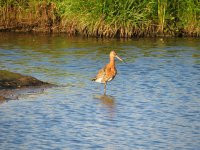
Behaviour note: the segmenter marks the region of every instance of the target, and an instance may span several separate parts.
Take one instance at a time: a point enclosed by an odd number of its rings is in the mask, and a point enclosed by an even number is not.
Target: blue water
[[[82,149],[106,149],[111,150],[134,149],[138,150],[141,149],[156,150],[160,149],[179,150],[189,149],[194,150],[199,150],[200,146],[200,39],[190,38],[145,39],[119,40],[76,38],[72,38],[62,35],[58,36],[4,33],[0,33],[0,68],[11,71],[33,76],[41,80],[62,86],[46,89],[40,92],[21,95],[17,100],[11,100],[0,105],[0,146],[2,150],[16,149],[46,149],[50,150],[59,149],[75,150]],[[119,56],[126,60],[127,64],[122,63],[116,60],[118,73],[115,79],[107,85],[107,96],[103,96],[103,85],[89,80],[94,77],[98,70],[108,62],[108,55],[110,50],[115,50]]]

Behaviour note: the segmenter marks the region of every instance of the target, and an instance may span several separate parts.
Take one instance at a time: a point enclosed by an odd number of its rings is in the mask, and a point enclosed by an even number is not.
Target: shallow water
[[[63,86],[47,89],[38,93],[30,93],[27,95],[23,95],[17,100],[12,100],[0,105],[0,146],[2,150],[15,149],[68,149],[72,150],[83,149],[107,149],[111,150],[120,149],[171,149],[184,149],[199,150],[200,144],[200,39],[183,38],[155,39],[110,40],[79,38],[70,38],[63,35],[57,36],[25,34],[0,33],[0,68],[3,69],[33,76],[41,80]],[[98,70],[108,62],[108,54],[110,50],[116,50],[119,56],[125,59],[127,64],[117,61],[118,74],[114,80],[107,85],[107,96],[103,96],[103,85],[89,80],[94,77]]]

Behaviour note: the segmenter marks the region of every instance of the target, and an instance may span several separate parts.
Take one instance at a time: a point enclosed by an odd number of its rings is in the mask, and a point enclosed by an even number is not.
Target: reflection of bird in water
[[[103,83],[104,83],[104,96],[106,93],[106,86],[107,82],[112,81],[116,75],[117,73],[117,71],[115,65],[115,57],[119,59],[120,61],[124,62],[116,53],[115,51],[111,51],[110,54],[110,61],[106,66],[99,70],[95,78],[94,78],[91,80],[96,82]]]
[[[113,117],[115,113],[115,98],[111,96],[106,95],[102,95],[98,96],[98,95],[93,98],[100,100],[99,101],[101,102],[102,106],[106,108],[107,109],[109,113],[108,112],[109,117],[113,118]]]
[[[98,97],[95,97],[99,99],[100,99],[102,103],[103,104],[109,107],[113,107],[115,104],[115,98],[111,96],[106,95],[102,95]]]

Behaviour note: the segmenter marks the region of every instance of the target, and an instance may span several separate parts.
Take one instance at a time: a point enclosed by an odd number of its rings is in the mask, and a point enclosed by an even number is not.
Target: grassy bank
[[[165,36],[189,36],[200,37],[200,4],[199,0],[1,0],[0,5],[0,31],[23,31],[46,32],[65,32],[70,35],[79,35],[99,37],[142,37]]]

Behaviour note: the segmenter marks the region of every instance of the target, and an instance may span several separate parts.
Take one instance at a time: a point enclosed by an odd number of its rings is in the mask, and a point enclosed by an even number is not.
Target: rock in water
[[[41,81],[33,77],[29,76],[22,75],[18,73],[15,73],[4,70],[0,70],[0,89],[13,89],[25,87],[38,86],[46,85],[50,85],[49,83]]]
[[[23,94],[24,95],[31,92],[32,93],[36,93],[39,91],[43,91],[44,89],[45,88],[55,86],[55,85],[45,82],[39,80],[35,78],[30,76],[26,76],[18,73],[15,73],[4,70],[0,70],[0,103],[2,103],[8,100],[15,99],[16,99]]]

